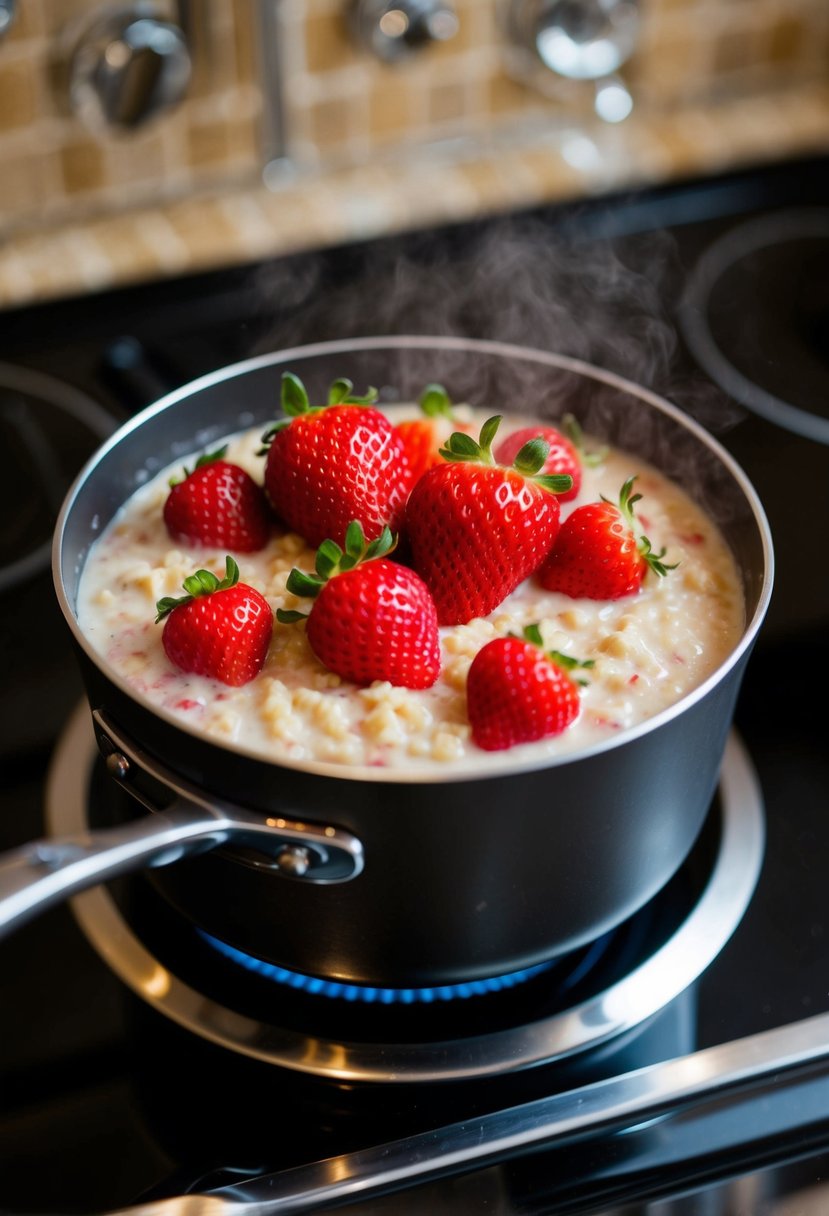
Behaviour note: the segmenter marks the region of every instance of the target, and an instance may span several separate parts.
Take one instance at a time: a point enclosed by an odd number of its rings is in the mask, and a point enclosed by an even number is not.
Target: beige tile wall
[[[89,132],[68,108],[61,64],[71,30],[101,7],[100,0],[20,0],[16,22],[0,49],[0,230],[11,231],[64,222],[191,195],[216,186],[258,183],[266,154],[263,115],[274,98],[260,89],[257,47],[264,4],[277,5],[282,104],[289,159],[300,175],[399,157],[409,148],[471,140],[479,147],[517,131],[546,130],[590,114],[591,86],[558,80],[511,54],[502,34],[502,0],[455,0],[461,26],[455,38],[398,65],[383,65],[354,43],[344,20],[345,0],[192,0],[195,72],[187,98],[175,111],[133,133],[102,137]],[[829,64],[829,0],[642,0],[643,21],[640,45],[624,72],[640,113],[652,114],[681,161],[683,143],[695,143],[693,124],[683,124],[683,109],[736,97],[769,97],[826,78]],[[468,170],[478,175],[486,170],[478,162]],[[486,193],[486,182],[471,184]]]

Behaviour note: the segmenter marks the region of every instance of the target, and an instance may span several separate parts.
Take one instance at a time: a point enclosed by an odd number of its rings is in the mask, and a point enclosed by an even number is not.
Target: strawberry
[[[290,371],[282,375],[282,404],[286,417],[268,430],[263,437],[266,452],[265,489],[274,511],[312,546],[319,546],[329,536],[342,544],[349,522],[359,520],[368,539],[377,539],[385,526],[398,529],[411,485],[411,473],[403,441],[390,421],[369,403],[377,397],[373,388],[363,398],[352,395],[353,383],[341,378],[330,385],[327,406],[312,407],[303,383]]]
[[[452,404],[448,394],[444,387],[438,384],[428,384],[418,399],[422,417],[403,421],[397,424],[397,430],[403,440],[412,472],[412,484],[416,483],[429,468],[442,463],[440,448],[447,440],[454,429],[464,430],[464,425],[455,423]]]
[[[441,452],[447,463],[429,470],[414,487],[406,508],[405,527],[414,566],[432,592],[441,625],[454,625],[490,614],[545,559],[559,531],[560,511],[557,493],[570,488],[570,477],[538,475],[549,451],[544,440],[533,440],[520,451],[511,469],[494,464],[490,446],[501,420],[497,415],[483,424],[479,442],[456,431]]]
[[[572,479],[572,487],[559,495],[561,502],[571,501],[577,497],[582,482],[582,464],[595,465],[603,458],[604,452],[588,453],[584,450],[580,428],[573,415],[565,415],[562,421],[563,431],[548,425],[536,425],[522,428],[505,437],[495,450],[495,458],[500,463],[510,465],[524,444],[535,438],[541,438],[549,444],[549,453],[541,471],[546,474],[569,474]]]
[[[648,570],[661,577],[676,566],[664,564],[665,549],[655,554],[647,537],[643,535],[637,538],[633,507],[641,498],[641,494],[632,494],[635,476],[628,479],[622,487],[617,505],[602,497],[601,501],[576,507],[562,524],[555,546],[537,574],[540,584],[548,590],[560,592],[571,597],[598,600],[615,600],[638,592]]]
[[[212,678],[232,686],[241,686],[255,677],[264,664],[273,629],[273,614],[269,604],[259,591],[239,581],[239,567],[229,554],[226,558],[226,576],[221,581],[210,571],[201,569],[183,581],[187,596],[179,598],[165,597],[158,601],[156,622],[165,620],[162,636],[163,647],[170,661],[184,671]]]
[[[184,469],[184,479],[172,479],[170,492],[163,506],[163,518],[169,534],[176,541],[207,546],[216,546],[240,552],[251,552],[262,548],[266,544],[270,529],[269,511],[263,490],[244,469],[223,459],[227,447],[200,456],[193,470]]]
[[[579,688],[566,669],[576,666],[592,666],[592,660],[583,663],[555,652],[545,654],[539,629],[537,625],[525,628],[523,638],[512,636],[498,638],[486,644],[478,653],[470,666],[467,682],[468,715],[474,744],[487,751],[505,750],[517,744],[532,742],[562,733],[578,716],[580,705]]]
[[[427,587],[415,572],[383,556],[392,550],[395,541],[387,527],[376,540],[368,544],[358,521],[353,521],[346,531],[345,552],[329,538],[319,547],[316,558],[316,576],[294,569],[289,576],[286,588],[295,595],[312,597],[316,601],[307,617],[307,636],[313,652],[328,669],[356,684],[367,685],[377,680],[415,689],[431,687],[440,672],[440,645],[436,611]],[[277,618],[285,624],[306,617],[303,613],[278,609]]]

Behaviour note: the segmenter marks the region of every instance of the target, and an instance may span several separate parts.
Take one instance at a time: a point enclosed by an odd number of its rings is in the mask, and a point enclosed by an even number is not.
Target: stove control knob
[[[0,0],[0,42],[12,26],[16,13],[16,0]]]
[[[91,129],[98,131],[114,128],[130,130],[139,127],[152,117],[171,108],[183,98],[190,80],[192,64],[186,37],[179,26],[152,14],[153,10],[138,5],[108,13],[88,26],[74,46],[69,63],[69,96],[73,110]]]
[[[422,49],[435,42],[447,41],[458,32],[459,22],[453,5],[445,0],[353,0],[350,16],[352,28],[358,43],[367,47],[380,59],[386,62],[394,62]]]
[[[607,122],[620,122],[633,110],[633,99],[622,79],[616,73],[634,51],[638,40],[640,20],[638,0],[511,0],[507,15],[507,32],[512,42],[553,74],[567,79],[594,82],[594,107],[598,116]]]
[[[611,75],[629,58],[636,46],[639,29],[638,0],[512,0],[508,19],[510,35],[516,43],[533,51],[543,64],[553,72],[571,79],[594,80]]]

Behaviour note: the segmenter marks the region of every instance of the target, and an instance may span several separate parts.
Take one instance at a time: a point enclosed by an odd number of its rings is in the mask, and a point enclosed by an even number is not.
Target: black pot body
[[[513,971],[576,948],[620,923],[650,899],[679,868],[699,832],[714,792],[742,674],[766,610],[771,586],[771,548],[765,516],[742,472],[707,434],[642,389],[555,356],[488,343],[420,338],[332,344],[286,352],[209,377],[153,406],[120,432],[81,475],[65,505],[55,541],[55,575],[59,598],[75,638],[89,700],[164,764],[209,793],[263,813],[335,824],[352,832],[364,844],[365,866],[357,878],[342,884],[313,886],[252,865],[225,849],[155,871],[154,880],[172,903],[210,933],[257,957],[310,974],[367,984],[423,986]],[[226,433],[277,417],[280,377],[283,369],[295,370],[318,397],[336,376],[349,376],[359,391],[375,384],[385,400],[412,399],[429,380],[445,383],[454,398],[554,418],[571,409],[589,433],[640,453],[686,487],[718,521],[735,554],[745,585],[747,624],[743,639],[728,663],[700,689],[668,712],[591,754],[474,777],[406,780],[279,766],[189,732],[133,695],[86,645],[73,616],[77,585],[89,547],[142,477]]]

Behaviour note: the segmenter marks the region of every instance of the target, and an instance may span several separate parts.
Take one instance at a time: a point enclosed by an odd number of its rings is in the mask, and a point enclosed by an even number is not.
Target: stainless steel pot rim
[[[501,763],[476,772],[467,767],[447,765],[445,772],[411,766],[381,767],[275,757],[270,761],[242,742],[210,738],[210,746],[281,768],[347,781],[366,781],[389,784],[440,784],[498,779],[514,774],[550,769],[614,750],[661,727],[701,700],[736,666],[753,643],[766,614],[773,586],[774,560],[770,528],[762,503],[742,468],[708,431],[664,398],[615,374],[568,356],[495,341],[444,336],[403,335],[339,340],[301,346],[259,356],[219,369],[176,390],[145,409],[116,431],[81,470],[64,502],[54,534],[52,560],[54,584],[61,609],[79,647],[121,692],[175,729],[204,743],[207,739],[198,729],[136,692],[121,676],[109,669],[78,626],[74,605],[69,602],[62,576],[61,564],[66,523],[81,487],[110,451],[149,419],[197,392],[255,370],[285,364],[290,360],[363,350],[406,348],[470,351],[539,363],[587,377],[644,400],[656,410],[668,415],[710,449],[737,483],[755,518],[763,549],[763,581],[756,608],[737,646],[718,669],[679,701],[646,721],[575,753],[518,759],[504,757]]]
[[[106,964],[132,991],[160,1013],[203,1039],[267,1064],[340,1081],[429,1082],[493,1076],[551,1062],[597,1047],[643,1024],[694,983],[719,954],[739,924],[752,897],[762,865],[766,837],[762,796],[752,763],[739,737],[732,732],[726,747],[720,782],[723,839],[709,879],[693,911],[677,931],[628,975],[599,994],[570,1009],[524,1026],[463,1039],[417,1044],[338,1042],[284,1030],[241,1014],[199,993],[158,962],[133,932],[104,885],[74,897],[70,904],[83,933]],[[81,704],[69,721],[56,749],[48,775],[46,809],[50,832],[60,836],[87,831],[88,784],[96,752],[87,705]]]

